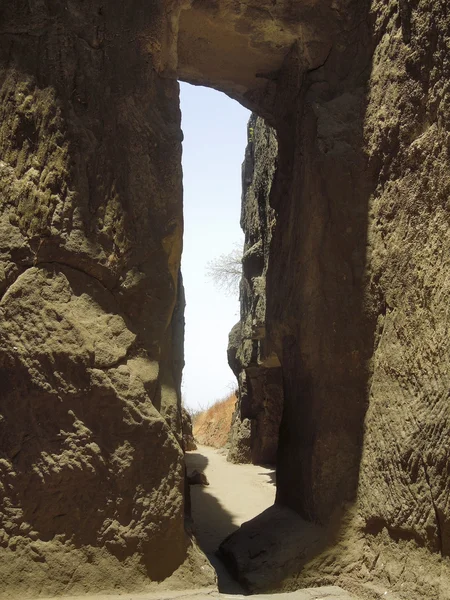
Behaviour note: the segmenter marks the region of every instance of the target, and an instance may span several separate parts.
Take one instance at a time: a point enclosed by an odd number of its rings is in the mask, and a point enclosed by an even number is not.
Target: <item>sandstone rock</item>
[[[239,415],[239,404],[234,413],[230,432],[229,443],[229,450],[226,458],[232,463],[241,464],[252,463],[252,440],[254,439],[254,435],[252,435],[252,423],[248,418],[241,419]]]
[[[182,421],[183,443],[183,447],[184,451],[192,451],[197,449],[193,434],[193,429],[191,417],[187,410],[183,406],[182,411]]]
[[[241,526],[241,528],[223,541],[219,549],[220,555],[232,573],[245,588],[252,593],[276,589],[285,578],[316,554],[323,542],[323,533],[320,528],[304,520],[296,513],[289,509],[275,505]]]
[[[1,361],[0,370],[2,393],[0,437],[2,450],[1,470],[2,576],[17,580],[17,574],[7,570],[25,564],[32,549],[48,569],[55,559],[61,561],[54,578],[64,577],[64,570],[72,568],[69,548],[80,548],[81,576],[88,552],[96,562],[108,550],[111,565],[116,564],[118,582],[125,557],[140,553],[143,568],[153,580],[167,577],[174,569],[166,560],[173,555],[175,567],[182,562],[184,554],[181,484],[182,472],[179,463],[180,448],[164,420],[149,400],[148,392],[158,378],[158,365],[143,354],[135,354],[136,335],[128,328],[112,294],[99,283],[77,270],[52,264],[44,264],[26,269],[11,286],[0,301],[0,316],[4,325],[0,334]],[[156,462],[153,457],[163,442],[166,451]],[[105,576],[105,569],[99,566],[98,580]],[[65,547],[65,558],[56,556]],[[95,586],[95,578],[90,574],[91,585]]]
[[[320,581],[321,574],[334,578],[344,571],[356,580],[378,579],[389,585],[389,590],[404,597],[438,597],[449,584],[448,544],[446,491],[450,482],[444,466],[442,439],[449,435],[447,378],[441,369],[450,359],[443,307],[449,296],[447,269],[438,257],[450,242],[447,205],[448,165],[448,91],[443,84],[448,69],[440,60],[449,50],[444,31],[449,27],[442,3],[434,4],[432,13],[422,1],[407,11],[410,19],[405,37],[404,11],[399,20],[396,3],[370,2],[367,24],[355,28],[358,42],[351,43],[351,28],[346,27],[323,67],[295,79],[302,66],[301,50],[291,52],[276,84],[284,115],[278,124],[279,157],[270,202],[277,215],[266,279],[267,300],[266,307],[267,338],[280,360],[283,374],[284,406],[278,451],[278,502],[297,510],[304,518],[331,526],[339,506],[353,515],[352,524],[342,525],[342,542],[296,580],[296,585]],[[415,573],[422,559],[427,565],[418,578]],[[356,539],[361,551],[357,556],[352,549]],[[433,31],[428,29],[432,19],[439,24]],[[426,560],[420,546],[430,550]]]
[[[288,593],[272,595],[258,595],[256,600],[357,600],[357,598],[344,590],[336,586],[328,586],[324,587],[304,589]],[[150,592],[140,596],[141,600],[224,600],[230,596],[230,594],[221,594],[211,587],[209,588],[195,588],[182,590]],[[122,595],[97,596],[98,600],[124,600]],[[86,600],[86,596],[71,597],[71,600]]]
[[[368,582],[405,598],[448,598],[449,582],[449,363],[448,309],[449,291],[449,16],[445,0],[408,2],[306,0],[299,2],[154,2],[42,2],[4,2],[0,9],[0,588],[3,594],[21,596],[139,589],[178,570],[185,581],[201,577],[201,557],[186,537],[183,526],[183,462],[180,399],[184,299],[179,271],[182,240],[181,132],[176,77],[221,89],[264,117],[277,133],[277,159],[260,162],[249,150],[244,171],[245,186],[266,180],[256,202],[249,202],[244,218],[250,227],[244,262],[249,319],[232,358],[243,388],[239,419],[257,423],[254,398],[266,397],[267,374],[278,371],[283,407],[277,453],[278,503],[325,529],[330,545],[308,561],[290,560],[289,587],[344,581],[347,588]],[[256,125],[255,145],[273,136],[263,123]]]
[[[157,42],[161,32],[162,5],[142,8],[119,5],[22,2],[0,7],[0,541],[0,595],[21,596],[145,589],[151,581],[162,581],[187,562],[182,578],[198,560],[183,525],[183,463],[179,382],[182,364],[182,334],[179,314],[183,304],[179,267],[181,248],[181,138],[177,83],[159,78],[151,67],[151,56],[142,43],[144,32]]]
[[[248,126],[248,143],[242,168],[242,203],[241,224],[245,233],[245,241],[241,287],[241,320],[230,333],[227,359],[239,382],[238,401],[233,419],[228,460],[238,463],[252,462],[256,464],[275,463],[278,444],[278,432],[282,414],[283,394],[280,362],[269,346],[266,334],[266,276],[269,260],[271,239],[276,220],[269,201],[276,165],[278,147],[274,130],[255,115],[251,116]]]
[[[264,104],[267,82],[274,81],[286,55],[292,46],[301,40],[305,68],[316,68],[324,61],[330,49],[330,34],[335,24],[335,13],[338,9],[330,2],[322,2],[320,14],[313,7],[318,2],[309,0],[293,3],[264,0],[255,5],[248,2],[235,3],[229,0],[221,0],[217,2],[170,2],[173,7],[172,19],[177,19],[177,34],[170,37],[171,42],[163,68],[176,70],[180,79],[208,85],[221,90],[247,104],[260,100],[259,105]]]
[[[444,373],[450,357],[443,307],[449,298],[447,267],[438,257],[441,249],[448,247],[447,170],[448,92],[443,84],[447,69],[441,59],[449,50],[445,35],[448,17],[441,3],[434,4],[431,13],[423,2],[413,6],[373,2],[338,16],[348,20],[325,63],[316,70],[304,70],[305,58],[300,47],[291,50],[278,74],[273,113],[267,116],[277,127],[279,154],[268,204],[276,216],[266,276],[265,332],[257,319],[252,332],[257,337],[264,333],[269,349],[278,358],[282,370],[284,399],[277,460],[278,502],[297,510],[304,518],[330,527],[330,538],[337,519],[342,519],[340,540],[329,553],[320,554],[289,586],[335,580],[345,570],[348,581],[376,579],[405,598],[441,596],[449,581],[448,545],[446,492],[449,482],[444,466],[442,439],[448,435],[448,383]],[[260,250],[257,244],[248,257],[249,268],[259,264]],[[229,351],[234,370],[238,364],[238,351]],[[428,564],[418,579],[415,574],[422,560]],[[250,387],[248,375],[239,383],[244,392]],[[258,163],[258,155],[245,163],[251,168]],[[252,356],[252,346],[248,342],[244,356]],[[440,24],[430,31],[430,20]]]
[[[209,484],[208,480],[205,474],[196,470],[193,470],[192,473],[187,476],[187,478],[189,485],[199,485],[208,486]]]

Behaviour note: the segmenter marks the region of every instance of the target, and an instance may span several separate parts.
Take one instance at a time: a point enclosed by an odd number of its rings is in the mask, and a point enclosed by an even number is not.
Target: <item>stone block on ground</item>
[[[219,553],[230,570],[243,587],[253,593],[274,589],[287,576],[294,571],[314,555],[321,546],[323,537],[323,530],[318,526],[306,521],[289,508],[274,505],[253,519],[243,524],[240,528],[225,539],[219,547]]]

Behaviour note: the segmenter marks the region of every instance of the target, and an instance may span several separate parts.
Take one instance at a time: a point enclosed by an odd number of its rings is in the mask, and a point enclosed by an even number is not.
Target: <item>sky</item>
[[[183,150],[184,224],[184,246],[182,260],[182,270],[186,294],[185,365],[183,374],[182,393],[184,404],[193,410],[201,410],[227,395],[236,388],[236,379],[227,362],[228,332],[239,319],[239,296],[229,297],[207,276],[208,262],[230,252],[237,243],[243,245],[244,236],[240,227],[241,169],[247,139],[246,127],[250,112],[224,94],[208,88],[180,83],[180,99],[184,137]]]

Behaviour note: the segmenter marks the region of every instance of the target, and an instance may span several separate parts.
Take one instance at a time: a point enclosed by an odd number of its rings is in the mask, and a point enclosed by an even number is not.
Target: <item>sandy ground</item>
[[[276,489],[275,484],[275,472],[273,468],[250,465],[237,465],[227,462],[224,451],[200,445],[197,450],[186,453],[186,462],[188,474],[195,470],[206,473],[210,486],[194,485],[190,486],[194,531],[200,547],[206,554],[216,570],[218,578],[219,590],[229,594],[242,594],[243,590],[237,582],[232,579],[221,562],[215,554],[221,542],[242,524],[263,511],[274,503]]]
[[[227,462],[226,457],[223,451],[200,445],[197,450],[186,454],[187,471],[189,475],[194,469],[206,473],[210,486],[192,485],[191,490],[192,514],[195,531],[199,544],[205,553],[210,554],[216,551],[221,541],[242,524],[263,511],[274,503],[276,490],[275,485],[275,469],[252,465],[237,465]]]

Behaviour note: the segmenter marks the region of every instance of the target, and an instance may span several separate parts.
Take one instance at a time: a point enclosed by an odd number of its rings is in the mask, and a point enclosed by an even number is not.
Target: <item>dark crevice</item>
[[[62,267],[69,268],[91,278],[96,280],[105,290],[112,294],[112,291],[99,279],[93,275],[81,269],[70,264],[58,261],[52,261],[49,260],[40,262],[38,261],[34,261],[31,263],[23,263],[23,266],[21,270],[11,282],[7,286],[4,290],[0,297],[0,303],[8,291],[21,277],[25,273],[31,269],[35,267],[42,267],[46,265],[57,265]]]
[[[48,264],[55,265],[71,269],[93,279],[98,282],[101,287],[113,295],[111,290],[99,278],[88,272],[82,269],[71,264],[58,261],[54,261],[48,260],[40,262],[38,261],[33,264],[33,266],[44,266]]]

